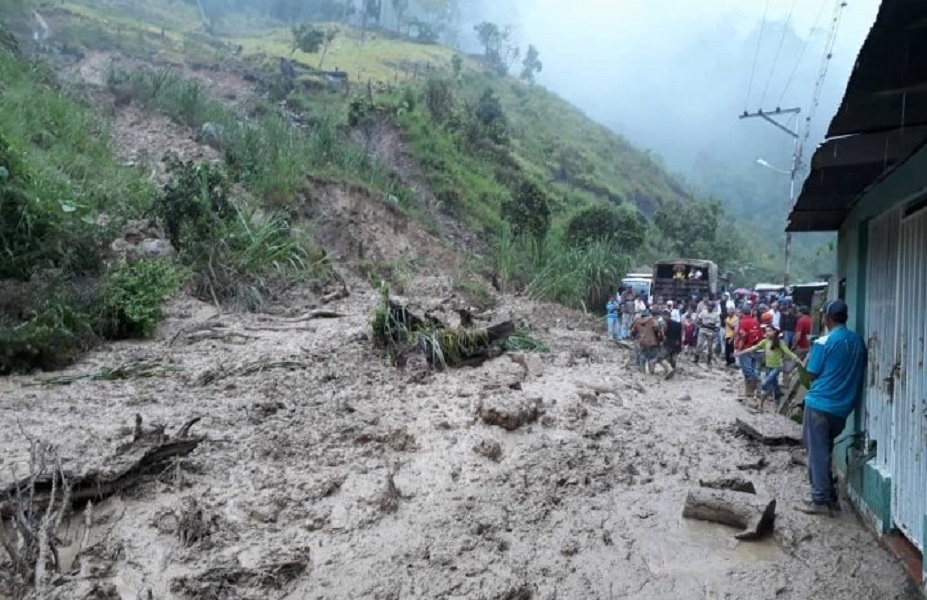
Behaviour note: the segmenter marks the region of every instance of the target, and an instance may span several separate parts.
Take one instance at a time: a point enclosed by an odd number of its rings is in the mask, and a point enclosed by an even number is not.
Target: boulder
[[[541,414],[540,399],[526,399],[506,394],[496,394],[483,398],[476,414],[487,424],[501,427],[508,431],[513,431],[524,425],[536,422]]]

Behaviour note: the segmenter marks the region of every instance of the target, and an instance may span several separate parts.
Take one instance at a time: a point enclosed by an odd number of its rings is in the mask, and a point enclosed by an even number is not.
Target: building
[[[837,451],[836,462],[852,499],[880,535],[905,538],[922,556],[927,542],[927,273],[927,3],[922,0],[883,0],[876,22],[859,56],[840,109],[832,121],[826,139],[813,156],[810,174],[790,215],[789,231],[838,231],[838,277],[841,285],[833,292],[847,301],[851,309],[850,324],[868,343],[869,365],[861,403]],[[921,559],[917,576],[927,585],[927,572]]]

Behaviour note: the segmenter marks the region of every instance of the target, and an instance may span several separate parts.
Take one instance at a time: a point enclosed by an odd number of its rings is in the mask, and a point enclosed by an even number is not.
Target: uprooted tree
[[[516,335],[516,326],[510,319],[485,328],[451,327],[432,316],[420,317],[389,298],[388,288],[384,285],[382,289],[382,301],[375,313],[373,321],[373,338],[375,346],[386,351],[395,364],[402,366],[410,354],[420,353],[424,355],[433,368],[442,369],[449,367],[476,366],[489,359],[497,357],[506,351],[508,341]]]

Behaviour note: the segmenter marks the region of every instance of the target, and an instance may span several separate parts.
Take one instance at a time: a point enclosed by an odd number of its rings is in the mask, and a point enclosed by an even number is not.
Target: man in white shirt
[[[683,322],[682,321],[680,310],[676,307],[674,302],[671,300],[666,302],[666,307],[670,314],[670,319],[675,322],[679,323]]]
[[[779,309],[779,302],[773,302],[770,307],[773,314],[772,320],[772,324],[775,329],[780,330],[781,317],[781,313]]]

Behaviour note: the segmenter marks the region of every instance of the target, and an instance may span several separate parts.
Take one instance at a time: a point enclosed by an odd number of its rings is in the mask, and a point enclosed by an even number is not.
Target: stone
[[[528,400],[505,394],[496,394],[483,398],[476,413],[486,424],[498,426],[508,431],[513,431],[524,425],[536,422],[541,415],[540,400],[536,399]]]

